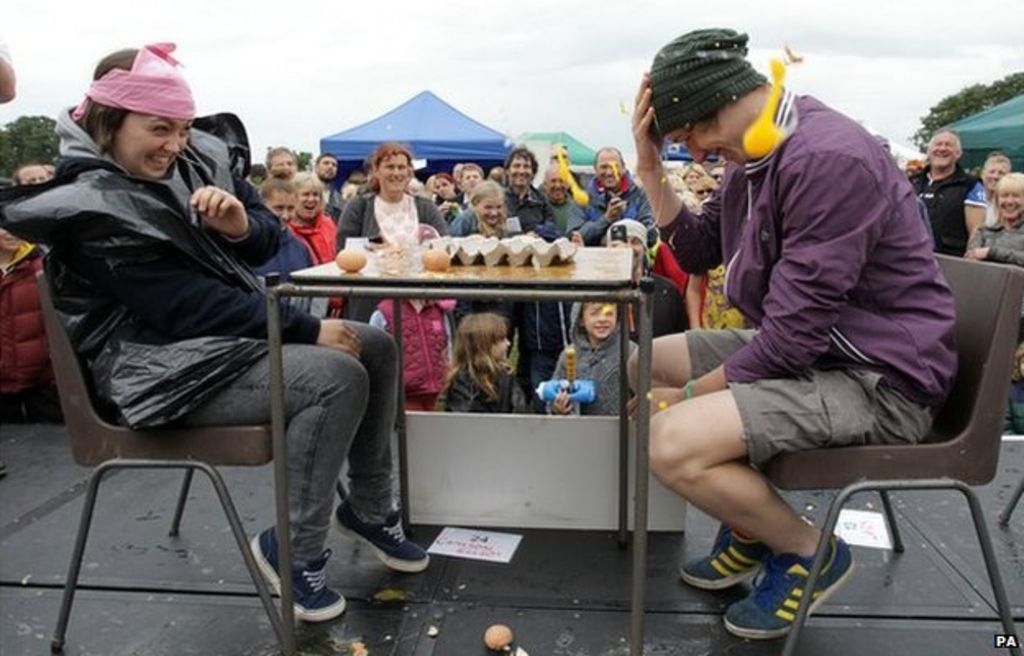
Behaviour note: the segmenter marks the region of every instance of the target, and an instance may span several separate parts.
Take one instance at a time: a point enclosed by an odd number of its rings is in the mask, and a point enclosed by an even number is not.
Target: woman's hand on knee
[[[320,323],[320,329],[316,344],[342,351],[358,358],[361,352],[361,344],[358,334],[341,320],[333,319],[323,319]]]

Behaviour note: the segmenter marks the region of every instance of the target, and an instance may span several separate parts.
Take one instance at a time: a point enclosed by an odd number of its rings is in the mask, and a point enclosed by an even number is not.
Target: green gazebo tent
[[[592,149],[565,132],[525,132],[518,137],[517,141],[537,141],[564,145],[568,150],[570,164],[578,166],[592,166],[597,153]]]
[[[963,148],[962,164],[967,170],[982,165],[987,154],[996,150],[1004,152],[1011,158],[1014,170],[1019,171],[1024,169],[1024,93],[996,106],[956,122],[948,126],[959,134]]]

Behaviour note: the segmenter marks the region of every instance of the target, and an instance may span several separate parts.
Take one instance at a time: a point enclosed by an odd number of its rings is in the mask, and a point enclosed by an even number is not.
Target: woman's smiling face
[[[192,120],[179,120],[131,112],[125,118],[121,126],[114,136],[110,149],[110,153],[114,160],[130,174],[137,177],[153,180],[164,178],[175,159],[187,144]]]

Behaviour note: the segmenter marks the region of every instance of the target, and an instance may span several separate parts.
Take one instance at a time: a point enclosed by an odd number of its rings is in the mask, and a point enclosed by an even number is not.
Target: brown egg
[[[483,637],[484,642],[487,648],[493,651],[501,651],[505,650],[512,644],[514,637],[512,630],[508,626],[501,624],[494,624],[487,628]]]
[[[450,256],[445,252],[438,249],[429,249],[423,252],[422,257],[423,266],[426,271],[441,272],[447,271],[450,265]]]
[[[346,249],[339,252],[336,257],[336,263],[340,269],[351,274],[359,271],[367,264],[367,256],[363,251],[351,250]]]

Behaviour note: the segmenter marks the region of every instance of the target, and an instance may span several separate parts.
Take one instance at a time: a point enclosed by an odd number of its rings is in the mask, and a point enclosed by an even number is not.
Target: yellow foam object
[[[574,381],[576,377],[576,359],[577,355],[575,347],[571,344],[565,348],[565,355],[566,377],[570,383]]]
[[[770,90],[768,99],[761,113],[744,134],[743,143],[744,150],[749,157],[756,159],[766,156],[770,153],[782,142],[785,137],[784,131],[775,123],[774,118],[781,99],[782,86],[785,75],[785,66],[780,59],[774,58],[771,62],[772,85]]]
[[[563,147],[555,147],[555,153],[558,163],[559,174],[569,187],[574,201],[581,206],[585,206],[589,204],[589,197],[587,193],[579,187],[570,171],[566,153]]]

